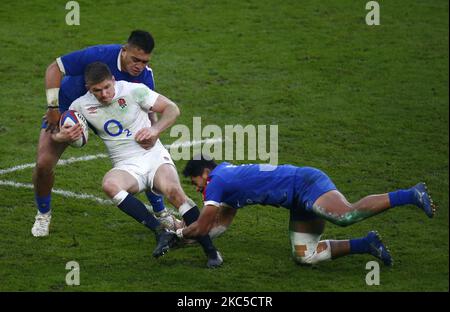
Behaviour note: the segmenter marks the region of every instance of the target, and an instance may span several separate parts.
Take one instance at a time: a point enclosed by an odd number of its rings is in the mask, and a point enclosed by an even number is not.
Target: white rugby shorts
[[[154,147],[147,151],[141,156],[137,156],[123,160],[115,164],[113,170],[122,170],[127,172],[133,176],[137,180],[139,188],[139,192],[148,189],[154,192],[153,187],[153,182],[157,169],[163,164],[169,164],[175,167],[170,155],[166,148],[161,144],[156,144]]]

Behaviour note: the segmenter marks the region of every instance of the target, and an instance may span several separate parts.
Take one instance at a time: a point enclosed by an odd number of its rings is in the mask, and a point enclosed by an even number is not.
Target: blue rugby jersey
[[[93,46],[61,56],[57,60],[58,65],[65,75],[61,83],[59,95],[60,111],[66,111],[73,101],[87,92],[84,79],[84,70],[88,64],[98,61],[107,64],[116,80],[124,80],[130,82],[142,83],[146,85],[152,90],[154,90],[154,82],[152,70],[148,66],[143,70],[139,76],[133,76],[121,70],[120,59],[120,51],[122,46],[119,44],[112,44],[108,45],[101,45]]]
[[[205,188],[203,193],[205,205],[211,205],[218,206],[223,203],[236,209],[248,205],[256,204],[278,206],[288,208],[292,207],[295,194],[295,187],[296,175],[298,167],[287,165],[274,166],[268,170],[267,165],[262,165],[254,164],[237,166],[226,162],[223,162],[211,171],[208,178],[208,183]]]

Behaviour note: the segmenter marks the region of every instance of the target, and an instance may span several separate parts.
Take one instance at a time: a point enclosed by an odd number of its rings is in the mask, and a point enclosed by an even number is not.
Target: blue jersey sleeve
[[[219,207],[220,203],[224,202],[224,193],[226,185],[224,181],[219,177],[214,177],[207,185],[205,189],[204,196],[204,205],[213,205]]]
[[[73,52],[60,57],[61,62],[64,67],[65,75],[74,76],[83,75],[86,67],[89,64],[96,61],[101,61],[101,55],[105,53],[106,49],[100,46],[92,46],[94,47],[89,47],[85,49]]]

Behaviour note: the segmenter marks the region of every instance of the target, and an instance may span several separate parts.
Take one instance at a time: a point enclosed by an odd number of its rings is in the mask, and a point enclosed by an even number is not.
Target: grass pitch
[[[440,209],[432,221],[414,206],[400,207],[347,228],[328,225],[323,238],[343,239],[365,235],[371,229],[379,230],[391,251],[396,263],[392,269],[381,267],[380,286],[367,286],[365,263],[374,259],[364,255],[343,258],[313,267],[300,267],[291,260],[287,226],[288,212],[283,209],[257,206],[240,209],[230,230],[215,241],[225,260],[224,266],[216,270],[205,270],[205,259],[198,246],[176,250],[156,261],[150,256],[154,243],[153,234],[111,205],[54,195],[51,235],[44,239],[33,238],[30,232],[35,213],[33,191],[25,186],[31,183],[31,168],[0,174],[0,180],[22,183],[20,187],[0,185],[0,291],[314,291],[448,291],[448,150],[448,1],[380,1],[381,26],[368,26],[365,22],[365,1],[254,1],[137,1],[130,3],[118,1],[80,1],[81,15],[79,27],[65,25],[65,1],[3,1],[0,5],[0,31],[1,43],[0,73],[2,108],[0,116],[0,170],[34,162],[41,118],[45,111],[44,73],[47,65],[60,55],[92,45],[124,42],[132,29],[147,29],[154,35],[157,44],[150,64],[154,71],[157,91],[176,101],[183,112],[177,123],[191,126],[193,116],[201,116],[204,124],[229,125],[279,125],[279,162],[318,167],[328,173],[338,187],[351,201],[372,193],[380,193],[411,186],[421,180],[426,181]],[[101,179],[110,166],[109,160],[103,158],[56,168],[56,188],[103,197],[100,187]],[[92,135],[89,144],[81,149],[68,148],[63,158],[105,153],[103,143]],[[80,263],[80,286],[66,286],[66,263],[72,259]],[[201,199],[184,179],[185,192],[199,203]],[[166,145],[175,140],[167,134],[162,139]],[[185,163],[180,161],[176,163],[180,173]]]

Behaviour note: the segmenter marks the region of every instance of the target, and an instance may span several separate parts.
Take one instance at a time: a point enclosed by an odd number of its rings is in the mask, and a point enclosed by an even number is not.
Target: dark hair
[[[86,85],[93,85],[105,81],[103,80],[112,79],[112,74],[108,66],[105,64],[101,62],[94,62],[89,64],[88,64],[85,70],[84,75]]]
[[[188,161],[183,171],[183,175],[186,177],[194,177],[202,175],[203,172],[205,168],[211,169],[211,170],[215,168],[217,164],[213,159],[208,156],[204,156],[203,154],[199,155],[194,156],[194,159]]]
[[[148,32],[141,30],[136,30],[132,31],[127,41],[128,45],[137,47],[138,48],[143,50],[147,54],[151,53],[154,48],[155,44],[152,35]]]

